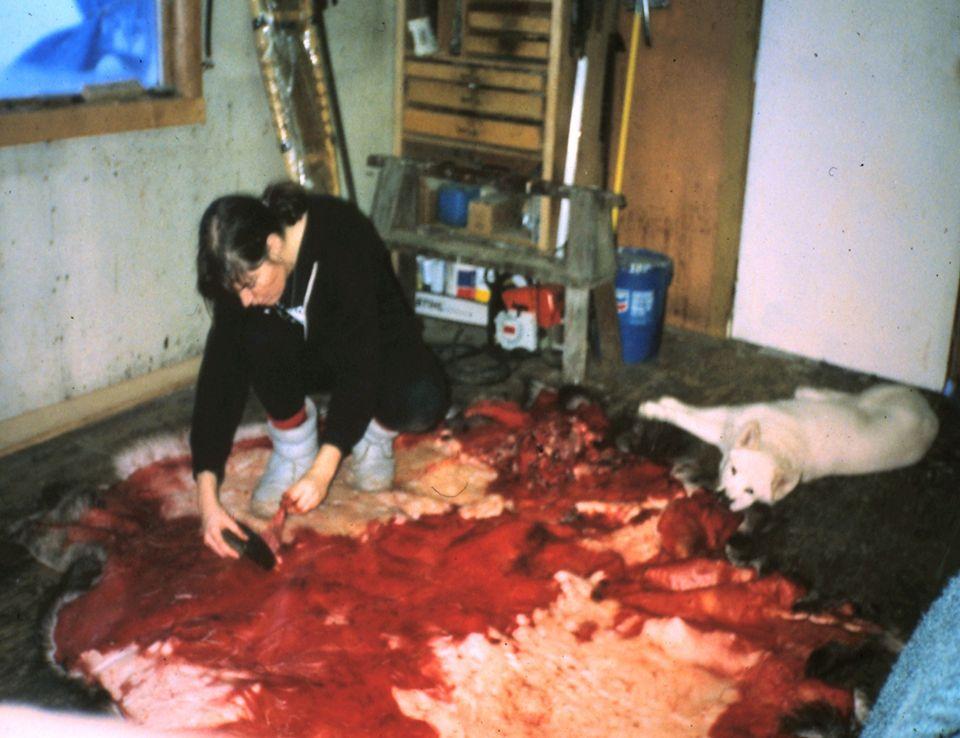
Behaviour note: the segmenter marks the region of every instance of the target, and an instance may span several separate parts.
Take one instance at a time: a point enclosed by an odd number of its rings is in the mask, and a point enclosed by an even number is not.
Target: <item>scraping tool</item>
[[[223,537],[226,542],[243,557],[247,558],[265,570],[272,570],[278,561],[272,549],[262,537],[243,522],[237,522],[247,537],[245,541],[228,529],[223,531]]]

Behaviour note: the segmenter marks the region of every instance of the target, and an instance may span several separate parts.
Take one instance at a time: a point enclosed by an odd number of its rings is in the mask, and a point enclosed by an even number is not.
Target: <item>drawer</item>
[[[404,111],[404,132],[459,140],[460,141],[508,148],[539,151],[542,146],[542,131],[540,125],[518,123],[473,117],[448,113],[409,108]]]
[[[469,30],[473,31],[477,30],[496,33],[513,32],[548,37],[550,33],[551,20],[549,9],[539,14],[473,10],[471,9],[467,16],[467,25]]]
[[[497,115],[538,120],[542,120],[544,111],[544,99],[541,95],[509,90],[484,88],[472,83],[467,85],[459,83],[427,79],[411,78],[407,80],[406,99],[408,104],[430,105],[480,113],[486,115]]]
[[[510,34],[496,35],[485,35],[471,33],[466,35],[463,42],[463,53],[481,56],[502,57],[539,60],[546,61],[549,56],[549,40],[532,40]]]
[[[487,67],[465,64],[456,64],[407,60],[405,67],[405,77],[410,78],[420,78],[521,91],[543,93],[545,89],[545,78],[543,73],[530,71]]]

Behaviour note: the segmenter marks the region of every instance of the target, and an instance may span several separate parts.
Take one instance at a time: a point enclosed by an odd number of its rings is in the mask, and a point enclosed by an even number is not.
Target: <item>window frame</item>
[[[27,106],[14,103],[0,110],[0,147],[163,127],[205,123],[205,106],[202,89],[201,30],[200,0],[158,0],[162,5],[162,31],[164,79],[175,91],[168,97],[155,97],[147,95],[131,99],[85,101],[64,101],[53,99]]]

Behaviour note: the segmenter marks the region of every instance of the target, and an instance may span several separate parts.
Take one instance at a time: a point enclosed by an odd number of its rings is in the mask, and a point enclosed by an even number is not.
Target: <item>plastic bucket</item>
[[[469,202],[479,196],[480,188],[476,186],[462,186],[445,184],[439,188],[437,196],[437,211],[439,220],[449,226],[462,227],[466,225],[468,221]]]
[[[673,274],[672,260],[665,255],[641,248],[619,248],[617,255],[617,272],[615,282],[615,292],[621,339],[623,361],[631,365],[654,357],[660,347],[667,290]]]

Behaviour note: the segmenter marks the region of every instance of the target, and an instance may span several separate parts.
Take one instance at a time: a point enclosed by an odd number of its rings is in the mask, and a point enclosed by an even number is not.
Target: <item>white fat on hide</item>
[[[639,501],[620,502],[614,501],[594,501],[588,500],[575,502],[574,508],[577,513],[587,516],[598,516],[616,522],[624,524],[635,518],[645,511],[663,511],[676,496],[673,497],[652,497]]]
[[[580,541],[581,546],[589,550],[611,550],[620,554],[627,565],[631,566],[648,562],[661,552],[661,538],[658,528],[659,520],[656,516],[636,524],[625,525],[597,538],[587,539]]]
[[[589,597],[595,583],[562,571],[556,575],[562,592],[548,610],[537,610],[531,618],[518,618],[520,625],[509,637],[499,633],[473,634],[460,641],[444,636],[431,643],[446,684],[431,690],[394,690],[394,696],[405,715],[431,723],[442,738],[485,736],[606,738],[611,735],[641,735],[647,738],[702,738],[726,707],[740,698],[734,680],[760,658],[731,635],[717,637],[697,631],[678,619],[648,620],[639,634],[627,638],[614,625],[620,607],[613,601],[595,602]],[[576,637],[584,625],[597,627],[589,638]]]
[[[117,716],[113,717],[91,715],[44,709],[28,705],[16,704],[0,704],[0,734],[6,738],[39,738],[68,736],[72,738],[211,738],[210,732],[178,731],[173,732],[143,727]],[[218,731],[217,738],[229,738],[230,734]]]
[[[152,730],[208,729],[252,718],[246,695],[256,693],[260,688],[251,674],[234,670],[209,669],[182,660],[173,655],[173,644],[161,640],[142,650],[135,645],[103,653],[92,649],[81,654],[74,676],[82,676],[103,686],[135,722],[149,725]]]
[[[414,445],[398,449],[395,484],[392,489],[371,493],[353,489],[340,472],[333,480],[328,499],[313,512],[291,518],[284,530],[284,540],[289,541],[297,528],[308,527],[322,534],[362,537],[371,521],[402,522],[456,510],[461,517],[469,519],[495,517],[512,508],[512,503],[499,495],[486,493],[488,486],[498,475],[492,467],[463,452],[459,443],[445,439],[426,439]],[[164,518],[169,519],[199,514],[189,458],[189,442],[186,434],[153,437],[136,444],[117,456],[114,461],[118,476],[123,479],[156,462],[188,458],[181,463],[165,465],[158,473],[164,475],[154,491]],[[250,519],[247,513],[250,494],[262,474],[270,454],[269,446],[260,444],[230,453],[218,497],[228,512],[257,526],[263,524]],[[250,424],[238,429],[234,442],[266,437],[266,425]]]

